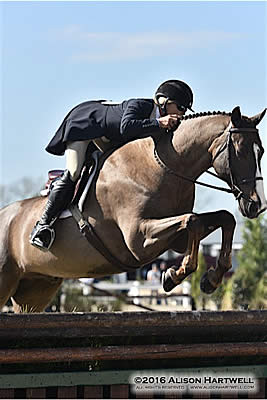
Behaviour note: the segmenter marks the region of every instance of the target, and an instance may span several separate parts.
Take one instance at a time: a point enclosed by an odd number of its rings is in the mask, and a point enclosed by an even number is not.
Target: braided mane
[[[219,115],[226,115],[231,116],[231,113],[224,112],[220,111],[212,111],[214,112],[209,111],[207,112],[203,112],[191,114],[184,116],[180,119],[183,120],[193,119],[204,116]]]

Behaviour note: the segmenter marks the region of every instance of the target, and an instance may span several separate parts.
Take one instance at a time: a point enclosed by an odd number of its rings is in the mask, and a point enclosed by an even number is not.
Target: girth
[[[135,271],[140,266],[129,266],[124,264],[119,260],[108,250],[94,230],[91,224],[85,219],[76,204],[72,204],[70,207],[70,210],[79,227],[81,233],[96,250],[111,264],[118,268],[123,272],[131,272]]]

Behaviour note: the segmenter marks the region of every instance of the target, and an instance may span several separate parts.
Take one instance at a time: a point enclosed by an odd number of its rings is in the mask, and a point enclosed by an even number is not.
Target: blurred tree
[[[267,219],[262,215],[256,219],[250,220],[245,220],[243,234],[243,246],[238,255],[239,266],[233,277],[233,306],[236,308],[241,308],[245,309],[250,308],[261,308],[267,306],[267,278],[266,274],[267,268]]]
[[[44,187],[45,183],[45,179],[41,177],[35,179],[29,177],[25,177],[20,180],[11,183],[6,185],[0,185],[0,207],[4,207],[12,202],[39,195],[40,190]]]
[[[0,207],[3,207],[8,204],[12,201],[12,196],[9,189],[8,185],[0,185]]]
[[[261,308],[259,309],[267,308],[267,272],[266,270],[264,274],[257,285],[255,293],[251,301],[251,305],[250,303],[251,308]]]
[[[221,310],[232,309],[231,298],[232,287],[232,283],[231,279],[224,278],[220,286],[210,295],[203,293],[200,288],[200,283],[202,276],[207,270],[207,265],[205,259],[205,257],[202,252],[199,252],[198,261],[198,267],[196,271],[191,275],[191,294],[195,301],[198,310],[199,309],[206,310],[207,304],[211,301],[216,304],[217,309]],[[215,264],[213,267],[215,268]]]
[[[233,282],[232,277],[228,279],[224,278],[222,283],[220,287],[216,290],[212,296],[219,310],[230,310],[233,308],[232,303],[232,286]],[[218,291],[218,295],[216,294]]]
[[[200,283],[202,275],[206,272],[207,268],[206,262],[203,254],[200,250],[198,256],[198,266],[196,271],[192,273],[191,278],[191,295],[193,298],[195,302],[197,310],[198,309],[206,310],[206,303],[209,298],[209,296],[202,292],[200,288]]]

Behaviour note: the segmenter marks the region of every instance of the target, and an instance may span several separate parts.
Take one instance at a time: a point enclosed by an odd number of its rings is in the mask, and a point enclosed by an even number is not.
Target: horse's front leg
[[[139,232],[141,236],[142,240],[138,242],[138,247],[133,241],[135,249],[135,253],[139,254],[140,258],[144,258],[147,255],[151,256],[164,251],[170,248],[170,244],[177,238],[177,235],[185,231],[188,227],[194,217],[194,214],[189,213],[180,216],[170,217],[159,219],[146,219],[141,222],[139,226]],[[134,237],[136,236],[136,232],[134,230]],[[130,249],[133,251],[133,248]]]
[[[138,253],[154,254],[156,256],[160,254],[164,251],[170,248],[170,244],[177,238],[182,241],[182,247],[186,249],[187,247],[187,252],[183,261],[183,263],[179,271],[179,276],[177,275],[175,270],[173,277],[176,283],[175,286],[181,282],[185,277],[195,270],[197,263],[199,243],[200,239],[203,234],[203,227],[199,218],[197,215],[191,213],[179,216],[166,218],[157,220],[145,220],[140,225],[140,231],[143,237],[142,250],[138,249]]]
[[[187,224],[187,249],[184,257],[181,266],[177,269],[173,267],[169,268],[166,272],[164,272],[162,277],[163,289],[167,292],[171,291],[175,287],[181,283],[186,277],[196,270],[198,263],[198,257],[199,247],[200,241],[205,233],[205,227],[202,222],[200,216],[195,214],[190,219]]]
[[[183,260],[182,265],[179,269],[172,268],[168,269],[163,278],[163,286],[165,291],[169,291],[179,284],[190,274],[197,269],[197,261],[199,242],[211,233],[220,227],[222,228],[222,246],[216,269],[211,269],[204,274],[201,280],[201,289],[206,293],[212,293],[221,283],[224,273],[231,268],[231,255],[233,235],[236,223],[234,217],[228,211],[218,211],[216,212],[200,214],[195,214],[195,218],[190,220],[192,223],[188,225],[188,238],[187,251]]]
[[[214,219],[222,230],[222,245],[217,263],[216,269],[211,268],[202,276],[200,284],[201,290],[206,293],[210,294],[215,291],[217,287],[221,284],[224,275],[232,266],[232,257],[231,259],[233,237],[235,229],[236,223],[234,216],[230,213],[226,211],[218,211]],[[208,232],[206,236],[209,234]]]

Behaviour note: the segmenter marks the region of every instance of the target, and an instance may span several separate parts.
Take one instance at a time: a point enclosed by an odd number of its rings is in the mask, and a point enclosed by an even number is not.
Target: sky
[[[244,115],[252,116],[262,111],[267,105],[266,52],[266,2],[248,1],[226,2],[208,1],[138,1],[134,2],[120,1],[59,1],[0,2],[1,42],[1,61],[0,65],[1,87],[0,184],[4,185],[28,177],[40,180],[40,186],[46,179],[48,169],[65,168],[65,157],[52,156],[44,150],[70,108],[84,101],[94,99],[104,99],[119,101],[134,97],[152,97],[159,84],[168,79],[180,79],[188,83],[194,91],[194,111],[230,111],[239,104]],[[201,190],[198,193],[198,208],[204,210],[223,208],[236,211],[236,203],[231,195]],[[267,116],[259,126],[263,143],[267,150]],[[265,190],[267,195],[267,154],[263,159],[263,172],[266,177]],[[213,178],[202,178],[207,182],[214,182]]]

